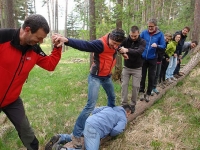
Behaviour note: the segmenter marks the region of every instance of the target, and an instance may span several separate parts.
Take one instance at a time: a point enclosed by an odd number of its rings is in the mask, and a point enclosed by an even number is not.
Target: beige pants
[[[132,90],[131,100],[129,104],[132,105],[136,105],[137,98],[139,91],[140,83],[142,75],[142,68],[140,67],[141,68],[132,69],[125,67],[123,67],[122,74],[122,80],[121,78],[122,82],[121,87],[122,87],[121,92],[121,104],[123,105],[128,104],[128,92],[130,88],[129,87],[129,82],[132,76],[131,86],[132,84],[132,88],[131,92]]]

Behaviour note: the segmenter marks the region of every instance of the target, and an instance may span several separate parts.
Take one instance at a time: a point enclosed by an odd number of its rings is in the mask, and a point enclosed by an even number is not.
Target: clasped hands
[[[123,59],[129,59],[128,55],[126,54],[128,51],[128,49],[123,47],[120,47],[119,49],[119,53],[123,55],[122,56],[125,58]]]
[[[52,41],[53,45],[57,47],[61,47],[63,45],[65,45],[63,44],[69,42],[67,41],[69,40],[60,34],[56,33],[52,35]]]

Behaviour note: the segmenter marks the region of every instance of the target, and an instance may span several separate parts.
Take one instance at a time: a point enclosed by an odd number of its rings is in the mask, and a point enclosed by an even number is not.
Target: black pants
[[[166,77],[166,71],[168,67],[169,63],[170,62],[166,61],[166,58],[163,58],[162,61],[161,70],[159,79],[159,83],[161,83],[161,81],[165,81]]]
[[[181,63],[179,58],[178,61],[175,71],[174,69],[174,71],[173,75],[178,74],[179,74],[180,69],[180,65]]]
[[[153,86],[155,76],[156,72],[156,67],[157,59],[153,59],[151,60],[144,60],[142,68],[142,78],[140,84],[140,88],[139,92],[145,92],[145,85],[147,73],[148,71],[148,84],[147,93],[146,91],[147,95],[151,95],[151,93]]]
[[[12,103],[5,107],[1,108],[2,110],[7,116],[11,122],[12,122],[16,129],[21,140],[25,147],[29,150],[38,150],[39,148],[39,142],[35,136],[33,131],[27,118],[25,114],[25,112],[24,108],[23,103],[20,97],[16,100],[16,101]]]

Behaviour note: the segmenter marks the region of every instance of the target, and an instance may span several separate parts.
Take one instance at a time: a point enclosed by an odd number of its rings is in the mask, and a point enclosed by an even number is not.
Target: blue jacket
[[[158,57],[157,56],[156,48],[151,47],[152,44],[155,43],[159,46],[157,47],[160,48],[164,50],[166,46],[166,43],[164,37],[164,35],[158,28],[157,31],[151,36],[148,31],[149,30],[143,30],[145,31],[141,32],[140,37],[144,39],[146,42],[146,46],[144,52],[142,54],[142,58],[144,58],[146,60],[154,59]]]
[[[102,138],[110,134],[110,136],[115,136],[123,132],[126,126],[127,122],[126,113],[123,107],[119,106],[113,107],[104,106],[102,107],[98,107],[93,110],[92,115],[87,118],[86,122],[88,123],[95,128],[98,133],[99,133],[101,138]]]

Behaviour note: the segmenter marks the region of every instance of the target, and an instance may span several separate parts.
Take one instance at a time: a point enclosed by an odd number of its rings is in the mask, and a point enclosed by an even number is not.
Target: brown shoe
[[[179,72],[178,74],[179,76],[183,76],[185,74],[183,72]]]
[[[173,75],[175,78],[179,78],[180,76],[177,74]]]
[[[82,148],[81,137],[76,137],[72,135],[72,141],[73,147],[77,149],[81,149]]]

